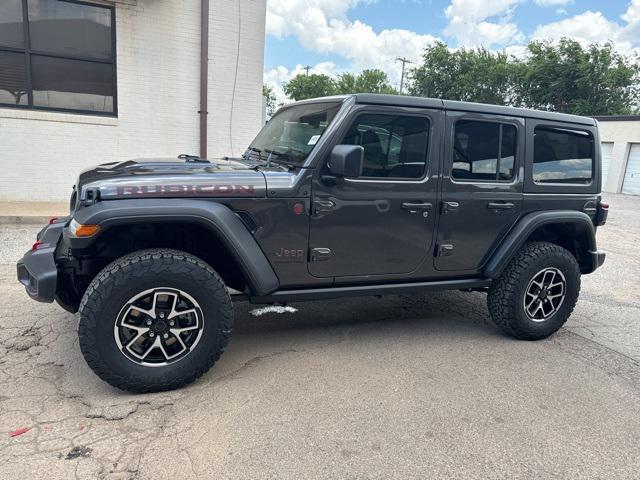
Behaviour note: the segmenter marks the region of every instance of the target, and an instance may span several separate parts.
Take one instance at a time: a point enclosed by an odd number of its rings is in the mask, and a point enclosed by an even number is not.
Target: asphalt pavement
[[[15,279],[15,262],[31,244],[39,227],[0,224],[0,478],[30,478],[189,479],[193,478],[286,479],[351,479],[498,478],[510,479],[639,478],[640,462],[640,197],[607,196],[611,205],[610,222],[598,232],[599,245],[609,253],[605,265],[593,275],[584,277],[580,301],[566,327],[546,341],[521,342],[503,336],[489,319],[483,293],[448,292],[293,304],[297,312],[252,317],[250,304],[237,304],[234,336],[222,359],[195,384],[175,392],[141,395],[123,393],[102,382],[86,366],[77,345],[77,318],[54,305],[32,302]]]

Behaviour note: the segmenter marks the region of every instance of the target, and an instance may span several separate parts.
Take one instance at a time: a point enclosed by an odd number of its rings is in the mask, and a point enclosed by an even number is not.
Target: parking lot
[[[608,196],[611,208],[608,224],[598,232],[599,245],[609,253],[605,265],[592,276],[584,276],[581,298],[567,326],[552,338],[538,342],[520,342],[503,336],[488,318],[484,294],[456,292],[294,304],[299,312],[251,317],[252,306],[238,303],[233,340],[220,361],[196,383],[176,392],[142,395],[125,394],[100,381],[85,364],[78,347],[75,317],[54,305],[32,302],[15,279],[15,262],[31,244],[39,227],[0,224],[0,478],[155,478],[348,478],[352,479],[461,478],[637,478],[640,467],[640,204],[640,197]]]

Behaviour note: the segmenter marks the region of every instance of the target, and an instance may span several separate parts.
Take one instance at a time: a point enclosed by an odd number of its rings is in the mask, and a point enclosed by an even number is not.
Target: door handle
[[[423,203],[419,202],[403,202],[402,204],[402,208],[409,211],[409,213],[415,213],[421,210],[427,211],[431,209],[432,208],[432,204],[427,202]]]
[[[512,209],[516,206],[512,203],[508,202],[491,202],[486,205],[490,209],[499,210],[503,210]]]

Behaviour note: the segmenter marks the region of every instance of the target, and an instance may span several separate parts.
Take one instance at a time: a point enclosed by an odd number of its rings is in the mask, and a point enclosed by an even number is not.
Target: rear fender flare
[[[483,270],[483,276],[494,279],[498,277],[534,231],[544,225],[561,224],[575,224],[580,227],[580,231],[586,236],[589,252],[597,252],[597,247],[595,233],[595,228],[591,219],[587,214],[577,211],[545,211],[541,212],[534,212],[526,215],[514,226],[491,256]]]
[[[114,226],[140,222],[164,223],[177,222],[197,223],[206,228],[219,239],[231,254],[247,280],[248,286],[251,294],[260,296],[269,294],[278,289],[279,281],[271,265],[256,241],[239,217],[227,206],[212,201],[189,199],[137,199],[135,200],[113,200],[100,202],[76,212],[73,217],[78,223],[88,225],[101,225],[100,233],[92,237],[84,238],[73,237],[65,227],[65,236],[72,249],[84,249],[97,240],[102,233]]]

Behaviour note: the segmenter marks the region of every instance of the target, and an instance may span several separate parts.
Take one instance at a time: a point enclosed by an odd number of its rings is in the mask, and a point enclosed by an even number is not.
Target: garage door
[[[640,144],[636,143],[631,145],[622,188],[622,193],[633,194],[640,195]]]
[[[614,144],[613,142],[601,142],[602,161],[601,159],[602,167],[602,190],[605,190],[609,167]]]

